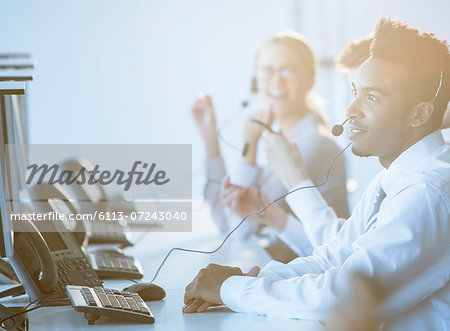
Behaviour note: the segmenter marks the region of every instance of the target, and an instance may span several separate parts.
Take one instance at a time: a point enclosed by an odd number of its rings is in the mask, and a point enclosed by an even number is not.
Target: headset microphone
[[[332,131],[331,131],[334,136],[340,136],[343,132],[344,129],[343,126],[349,119],[347,119],[341,124],[337,124],[333,126]]]

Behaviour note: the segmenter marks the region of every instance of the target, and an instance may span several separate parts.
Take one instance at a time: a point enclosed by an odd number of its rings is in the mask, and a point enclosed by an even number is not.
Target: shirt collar
[[[381,185],[385,193],[389,196],[389,193],[401,177],[403,177],[413,172],[414,170],[425,157],[429,155],[443,145],[445,144],[440,130],[437,130],[423,138],[410,147],[395,159],[386,171],[381,181]]]

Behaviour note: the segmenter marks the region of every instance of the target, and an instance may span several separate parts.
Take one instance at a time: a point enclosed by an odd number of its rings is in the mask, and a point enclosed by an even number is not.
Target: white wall
[[[241,100],[247,97],[255,52],[266,38],[278,31],[293,27],[308,36],[316,52],[324,59],[333,59],[348,42],[373,30],[376,17],[383,12],[395,18],[403,19],[423,30],[436,32],[439,37],[448,39],[450,2],[443,0],[371,0],[187,0],[108,0],[22,1],[0,1],[0,51],[30,51],[38,62],[34,81],[30,84],[29,101],[32,143],[193,143],[194,193],[199,193],[203,150],[189,111],[198,90],[207,90],[213,95],[220,123],[230,114],[239,109]],[[332,123],[342,121],[349,96],[344,78],[330,68],[321,70],[318,77],[316,91],[329,101],[323,106]],[[350,177],[357,179],[360,184],[359,189],[351,196],[352,206],[375,171],[379,170],[376,160],[358,159],[347,153]],[[223,146],[223,150],[232,161],[238,154]]]
[[[0,51],[30,51],[38,62],[35,72],[35,79],[30,85],[29,105],[32,143],[194,143],[193,169],[196,174],[201,173],[203,149],[190,114],[190,108],[199,90],[210,91],[217,106],[219,121],[223,120],[227,114],[238,109],[241,99],[247,97],[252,69],[253,55],[264,40],[275,32],[289,27],[288,11],[289,1],[248,0],[244,1],[175,0],[169,1],[148,0],[118,1],[103,0],[35,1],[0,1]]]

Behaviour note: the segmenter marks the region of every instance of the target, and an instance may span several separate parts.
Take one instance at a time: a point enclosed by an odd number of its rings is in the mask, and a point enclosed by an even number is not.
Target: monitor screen
[[[12,205],[10,198],[14,196],[11,185],[15,181],[7,170],[11,166],[6,164],[6,160],[5,153],[7,143],[13,143],[13,133],[9,124],[11,124],[12,116],[10,97],[11,90],[9,88],[11,84],[1,84],[0,85],[0,125],[1,129],[0,140],[0,196],[2,197],[0,203],[1,226],[0,237],[0,253],[1,257],[7,257],[12,256],[13,252],[12,233],[12,228],[10,218]]]

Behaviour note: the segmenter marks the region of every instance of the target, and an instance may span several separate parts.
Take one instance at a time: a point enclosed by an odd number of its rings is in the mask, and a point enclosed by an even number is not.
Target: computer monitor
[[[10,150],[10,157],[12,157],[11,152],[13,152],[13,159],[11,160],[15,165],[14,169],[18,172],[15,175],[19,189],[26,189],[25,179],[26,167],[28,160],[28,153],[27,144],[28,144],[26,131],[25,116],[26,110],[22,106],[26,96],[11,95],[7,102],[11,111],[9,118],[11,119],[10,126],[11,124],[10,132],[11,130],[14,146],[14,150]]]
[[[0,196],[2,196],[0,203],[1,226],[0,237],[0,257],[9,257],[13,255],[13,234],[11,222],[11,208],[14,204],[10,203],[18,198],[18,192],[14,192],[13,186],[17,186],[17,179],[12,176],[7,169],[11,167],[6,157],[7,143],[14,143],[14,133],[11,129],[12,121],[12,112],[10,100],[11,95],[22,94],[25,92],[24,84],[5,83],[0,84],[0,125],[1,129],[0,140]]]
[[[5,99],[10,97],[11,93],[24,93],[25,91],[24,84],[7,84],[8,86],[4,84],[0,84],[0,160],[0,256],[9,258],[14,256],[13,241],[13,231],[12,231],[10,202],[8,199],[11,195],[10,187],[8,183],[8,174],[5,167],[6,163],[5,152],[6,144],[8,143],[7,120],[8,110],[7,112]],[[9,318],[16,315],[14,312],[0,304],[0,319]],[[26,329],[27,321],[20,316],[13,317],[14,326],[17,325],[17,329]]]
[[[4,179],[5,174],[4,163],[0,161],[0,196],[2,197],[0,203],[0,215],[1,219],[0,228],[0,257],[8,257],[12,256],[13,252],[12,235],[10,219],[10,214],[9,204],[6,200],[6,191],[7,191],[6,187],[7,183]],[[2,133],[0,136],[0,142],[3,147],[4,141],[3,143],[4,131],[2,125]],[[3,148],[0,148],[0,158],[3,162],[4,159]]]

